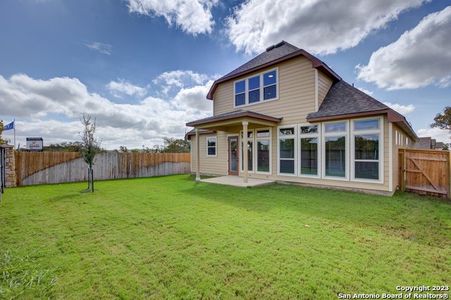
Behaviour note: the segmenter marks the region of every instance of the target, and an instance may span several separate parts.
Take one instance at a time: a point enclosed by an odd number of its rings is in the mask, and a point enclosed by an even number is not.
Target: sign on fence
[[[398,153],[399,157],[399,177],[400,186],[402,191],[411,191],[417,193],[451,198],[451,151],[419,149],[400,148]]]

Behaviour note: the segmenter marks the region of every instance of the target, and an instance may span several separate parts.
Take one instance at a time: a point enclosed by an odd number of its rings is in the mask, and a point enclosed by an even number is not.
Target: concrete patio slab
[[[249,178],[247,183],[243,183],[243,178],[238,176],[219,176],[221,177],[217,177],[205,179],[201,179],[201,182],[204,182],[218,184],[234,186],[239,187],[252,187],[264,185],[273,183],[275,181],[261,179]]]

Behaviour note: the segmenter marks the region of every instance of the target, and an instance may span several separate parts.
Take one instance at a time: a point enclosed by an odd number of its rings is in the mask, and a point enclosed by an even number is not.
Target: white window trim
[[[212,136],[206,136],[206,156],[209,157],[216,157],[218,152],[218,148],[217,137],[216,135]],[[208,143],[210,139],[214,139],[215,141],[215,155],[209,155],[208,151],[209,145],[208,147]]]
[[[349,120],[339,120],[341,121],[323,122],[322,130],[321,147],[322,148],[321,155],[322,153],[321,162],[322,170],[321,174],[321,178],[324,179],[343,181],[349,181],[349,163],[350,165],[349,158],[349,138],[350,124]],[[331,176],[326,176],[326,165],[325,161],[326,157],[325,153],[326,151],[325,143],[326,141],[326,137],[337,137],[345,135],[345,177]],[[327,124],[340,123],[344,122],[346,126],[345,131],[339,132],[334,132],[326,133],[325,130]]]
[[[297,159],[298,161],[298,134],[297,136],[298,129],[298,125],[296,124],[294,125],[286,125],[277,127],[277,175],[280,176],[288,176],[297,177],[298,173],[297,168],[298,164]],[[281,173],[280,170],[280,140],[282,139],[294,139],[294,173]],[[280,129],[284,129],[285,128],[294,128],[294,133],[293,135],[283,136],[280,135]],[[290,159],[283,159],[286,160],[292,160]]]
[[[355,182],[375,183],[382,184],[384,183],[384,121],[383,117],[370,117],[366,118],[362,118],[356,119],[351,120],[351,136],[350,134],[351,142],[351,180]],[[355,178],[355,135],[364,135],[366,134],[379,134],[379,157],[378,161],[379,165],[379,179],[376,180],[372,179],[367,179]],[[379,129],[361,130],[354,130],[354,121],[370,120],[371,119],[379,119]],[[374,162],[377,160],[357,160],[363,162],[367,161],[370,162]]]
[[[254,155],[255,149],[255,130],[253,129],[248,129],[248,132],[252,132],[252,138],[249,138],[248,136],[248,142],[251,141],[252,141],[252,164],[253,162],[252,168],[253,166],[252,170],[248,170],[248,173],[255,173],[255,153]],[[239,164],[241,174],[243,172],[244,172],[243,164],[244,148],[242,137],[243,132],[241,129],[238,137],[239,137],[240,152],[239,155]]]
[[[298,154],[299,159],[298,164],[299,164],[298,171],[298,176],[300,177],[311,178],[321,178],[322,171],[321,164],[322,166],[321,159],[322,148],[321,135],[321,127],[322,127],[320,123],[302,123],[298,125],[298,146],[299,156]],[[301,171],[302,170],[301,165],[301,141],[300,143],[301,138],[317,138],[318,140],[317,159],[318,164],[317,168],[318,174],[316,175],[302,174]],[[304,134],[300,131],[302,126],[317,126],[317,129],[318,127],[317,133],[310,133]]]
[[[257,174],[261,174],[265,175],[272,174],[272,128],[259,128],[255,130],[254,139],[255,147],[253,148],[254,150],[255,172]],[[269,140],[269,171],[267,172],[258,171],[258,161],[257,142],[260,140]],[[269,130],[269,137],[264,137],[258,138],[257,135],[257,131],[261,131],[263,130]]]
[[[249,106],[256,105],[269,102],[279,100],[279,89],[280,85],[279,78],[279,71],[278,67],[270,69],[266,70],[248,77],[242,78],[233,82],[233,108],[239,108]],[[264,85],[263,74],[267,73],[272,71],[276,71],[276,97],[271,99],[265,100],[263,99],[264,93]],[[260,101],[252,103],[249,103],[249,87],[248,80],[256,76],[260,76]],[[245,84],[245,92],[244,90],[245,98],[245,104],[237,106],[235,101],[236,91],[236,83],[244,80]],[[252,89],[255,90],[257,89]]]

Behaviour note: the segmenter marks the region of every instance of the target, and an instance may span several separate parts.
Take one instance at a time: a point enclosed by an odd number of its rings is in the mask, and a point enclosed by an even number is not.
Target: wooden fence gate
[[[398,153],[399,157],[399,177],[400,186],[402,191],[411,191],[416,193],[451,198],[451,151],[419,149],[400,148]]]

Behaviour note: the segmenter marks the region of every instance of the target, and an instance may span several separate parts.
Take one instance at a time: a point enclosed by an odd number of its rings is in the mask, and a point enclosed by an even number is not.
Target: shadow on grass
[[[281,217],[298,214],[300,218],[321,218],[344,226],[350,225],[360,228],[369,228],[382,233],[419,243],[446,247],[450,245],[451,237],[448,224],[451,217],[451,206],[446,203],[403,193],[390,197],[343,191],[275,184],[260,187],[248,188],[242,188],[202,183],[194,185],[185,192],[208,201],[217,201],[238,208],[276,217]]]
[[[51,202],[55,202],[69,200],[75,200],[81,196],[79,195],[87,192],[81,191],[77,193],[64,194],[56,196],[55,196],[48,198],[48,201]]]

